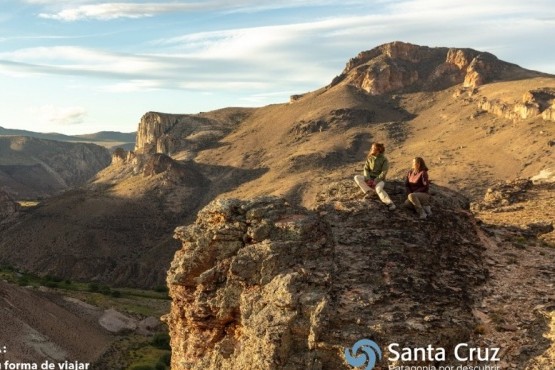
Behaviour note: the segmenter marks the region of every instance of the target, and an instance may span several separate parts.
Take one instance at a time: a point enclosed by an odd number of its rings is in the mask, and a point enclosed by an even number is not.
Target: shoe
[[[423,219],[422,220],[427,218],[427,215],[425,211],[423,210],[420,212],[419,219]]]
[[[395,204],[391,203],[388,205],[388,209],[391,211],[395,210],[396,208]]]
[[[408,209],[414,209],[414,207],[412,203],[408,200],[405,200],[405,201],[402,205],[403,208]]]
[[[424,206],[423,208],[425,212],[428,215],[426,216],[430,216],[432,215],[431,206]]]

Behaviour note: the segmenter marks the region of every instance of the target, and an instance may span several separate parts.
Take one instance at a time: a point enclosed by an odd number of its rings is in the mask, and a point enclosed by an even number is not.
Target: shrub
[[[159,334],[155,334],[152,340],[151,344],[156,348],[169,350],[171,349],[170,344],[170,339],[169,334],[165,333],[157,333]]]
[[[168,366],[172,365],[171,364],[171,352],[166,352],[160,357],[159,362],[161,362]]]

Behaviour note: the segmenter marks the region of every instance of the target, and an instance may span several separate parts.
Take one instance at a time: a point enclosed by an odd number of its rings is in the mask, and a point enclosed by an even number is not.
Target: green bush
[[[46,281],[44,284],[44,286],[51,288],[56,288],[58,287],[58,283],[54,281]]]
[[[167,368],[165,364],[161,362],[159,362],[155,365],[155,369],[158,370],[167,370]]]
[[[96,283],[89,283],[88,286],[88,291],[93,292],[98,292],[99,290],[99,285]]]
[[[165,333],[157,333],[159,334],[155,334],[152,340],[151,344],[155,347],[160,349],[171,350],[170,343],[170,339],[169,334]]]
[[[29,278],[27,276],[23,275],[24,276],[20,276],[17,280],[18,285],[22,286],[26,286],[29,285]]]
[[[157,292],[163,293],[167,293],[168,291],[168,287],[166,286],[159,286],[154,289]]]
[[[160,357],[159,362],[161,362],[168,366],[168,368],[171,364],[171,352],[166,352],[168,353],[165,353]]]

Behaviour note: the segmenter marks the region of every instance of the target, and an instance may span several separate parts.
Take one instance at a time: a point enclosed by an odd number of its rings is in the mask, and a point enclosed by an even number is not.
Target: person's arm
[[[409,177],[411,173],[411,171],[409,171],[406,176],[405,179],[405,187],[406,193],[407,195],[412,193],[412,192],[409,185]]]
[[[375,182],[377,183],[381,181],[385,181],[385,178],[389,168],[389,163],[387,158],[384,158],[384,160],[382,163],[381,169],[379,175],[376,177]]]
[[[369,163],[368,158],[365,163],[364,169],[363,172],[365,179],[369,179],[370,178],[369,173],[371,170],[369,166]]]

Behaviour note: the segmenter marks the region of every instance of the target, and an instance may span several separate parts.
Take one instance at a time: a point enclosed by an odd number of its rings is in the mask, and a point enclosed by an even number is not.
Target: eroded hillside
[[[282,196],[292,203],[311,208],[317,204],[316,196],[327,184],[359,174],[365,157],[372,141],[384,141],[391,165],[390,180],[404,176],[414,156],[423,156],[427,163],[433,183],[460,191],[473,199],[479,199],[494,181],[531,176],[546,168],[555,167],[553,152],[555,126],[544,114],[552,103],[550,95],[536,93],[550,90],[555,84],[552,76],[528,70],[499,60],[490,54],[468,49],[430,48],[403,43],[390,43],[363,53],[348,63],[340,78],[319,90],[293,96],[290,102],[258,108],[228,108],[206,113],[182,115],[148,112],[139,123],[136,151],[115,151],[111,164],[86,187],[52,199],[36,208],[26,210],[18,221],[4,228],[4,262],[39,273],[72,277],[77,272],[67,265],[80,265],[78,277],[132,286],[161,286],[172,255],[179,246],[170,237],[175,226],[193,221],[197,211],[214,199],[233,197],[242,199],[265,195]],[[508,116],[484,109],[483,100],[538,105],[537,114]],[[390,86],[381,91],[367,89],[360,78],[395,68],[402,72],[388,74]],[[62,262],[51,255],[63,255]]]
[[[50,196],[81,185],[91,179],[96,173],[110,164],[110,155],[108,149],[92,144],[61,142],[21,136],[0,136],[0,187],[18,199],[35,199]]]

